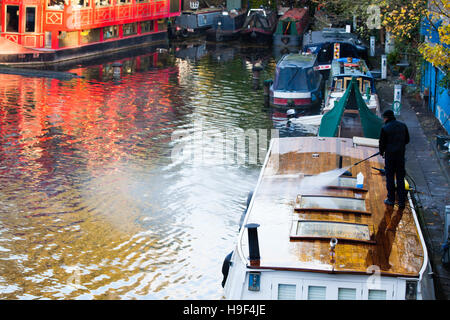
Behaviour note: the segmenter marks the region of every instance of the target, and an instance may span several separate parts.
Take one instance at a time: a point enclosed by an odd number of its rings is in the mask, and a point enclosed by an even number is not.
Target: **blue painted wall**
[[[444,89],[439,86],[439,81],[443,79],[444,75],[443,71],[433,66],[432,64],[425,62],[422,69],[422,79],[421,83],[422,93],[425,88],[429,88],[428,107],[435,115],[449,134],[450,132],[450,94],[449,89]],[[434,30],[430,28],[429,24],[425,18],[420,32],[424,35],[428,35],[431,42],[436,43],[440,42],[438,33]]]

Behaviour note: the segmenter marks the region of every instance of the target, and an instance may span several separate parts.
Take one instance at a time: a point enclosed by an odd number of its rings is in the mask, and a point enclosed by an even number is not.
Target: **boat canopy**
[[[378,139],[384,121],[376,115],[368,108],[361,95],[356,77],[353,77],[343,96],[335,104],[333,108],[322,117],[318,135],[322,137],[334,137],[337,135],[339,126],[341,122],[345,109],[357,109],[358,111],[364,135],[364,137],[369,138]]]
[[[319,77],[320,77],[319,73],[314,71],[313,66],[315,65],[316,57],[315,55],[290,54],[283,57],[277,65],[273,87],[274,91],[299,91],[308,92],[315,88]]]

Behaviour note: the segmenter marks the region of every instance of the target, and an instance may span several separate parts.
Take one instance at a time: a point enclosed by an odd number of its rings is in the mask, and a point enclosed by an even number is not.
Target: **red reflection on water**
[[[74,69],[69,71],[82,75],[93,73],[99,75],[94,78],[79,78],[68,81],[42,78],[28,78],[20,76],[0,74],[0,172],[14,167],[20,170],[37,170],[42,174],[52,173],[56,167],[60,168],[62,162],[72,157],[82,158],[87,167],[99,167],[132,157],[136,147],[136,142],[143,143],[147,148],[151,148],[152,141],[151,137],[157,134],[163,121],[164,134],[168,136],[175,127],[176,113],[172,107],[180,104],[177,86],[170,84],[170,76],[177,78],[178,68],[172,66],[162,67],[158,59],[158,53],[120,60],[123,65],[121,80],[113,80],[111,64]],[[149,69],[149,71],[135,72]]]

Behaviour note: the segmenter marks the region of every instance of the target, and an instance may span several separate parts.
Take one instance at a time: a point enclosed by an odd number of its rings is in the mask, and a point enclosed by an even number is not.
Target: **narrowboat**
[[[1,24],[0,43],[0,64],[14,66],[40,66],[89,57],[102,55],[106,53],[145,46],[149,44],[167,43],[167,19],[180,15],[180,0],[97,0],[93,1],[81,0],[3,0],[0,5],[0,12],[4,20]]]
[[[244,40],[252,42],[268,42],[272,41],[273,34],[275,30],[277,22],[277,14],[269,9],[260,8],[258,9],[250,9],[244,22],[240,35]]]
[[[311,31],[304,35],[303,40],[303,46],[302,48],[303,52],[313,53],[318,55],[318,62],[321,70],[330,70],[332,60],[342,57],[351,57],[363,59],[367,61],[367,52],[368,48],[353,34],[348,32],[343,28],[325,28],[321,31]]]
[[[279,19],[277,25],[276,31],[273,35],[273,42],[274,46],[283,47],[299,47],[302,42],[303,34],[308,26],[309,22],[309,12],[307,7],[303,8],[294,8],[290,9],[283,14]]]
[[[270,103],[273,107],[282,109],[297,108],[311,109],[320,105],[323,97],[323,77],[317,69],[317,56],[312,54],[296,54],[292,53],[283,56],[277,64],[273,82],[270,86]]]
[[[335,102],[339,100],[344,94],[351,83],[352,79],[356,80],[358,89],[361,94],[364,101],[369,109],[376,115],[380,116],[380,106],[374,79],[364,60],[356,58],[347,57],[345,58],[334,59],[331,64],[330,75],[325,87],[325,103],[322,111],[325,113],[331,110],[334,106]]]
[[[212,27],[215,18],[222,14],[222,10],[219,8],[202,8],[204,9],[193,10],[189,10],[183,11],[180,15],[176,17],[173,25],[171,28],[171,36],[174,38],[185,38],[195,36],[200,36],[205,34],[206,30]]]
[[[319,116],[296,117],[290,121],[297,126],[304,125],[315,126],[320,136],[351,136],[359,136],[369,138],[378,138],[382,124],[379,100],[376,91],[374,80],[364,60],[348,57],[333,60],[329,78],[326,83],[325,88],[325,101]]]
[[[237,10],[233,9],[228,11],[226,10],[222,11],[222,14],[215,17],[211,28],[206,31],[207,37],[208,40],[220,42],[221,41],[225,41],[238,39],[246,17],[246,10],[241,9]]]
[[[378,155],[378,140],[353,136],[353,138],[331,137],[293,137],[272,139],[258,181],[243,219],[235,248],[225,259],[222,267],[225,298],[263,300],[273,299],[326,300],[411,300],[434,299],[432,272],[427,250],[413,203],[409,195],[406,207],[388,206],[382,202],[386,195],[385,178],[377,168],[384,168],[384,159]]]

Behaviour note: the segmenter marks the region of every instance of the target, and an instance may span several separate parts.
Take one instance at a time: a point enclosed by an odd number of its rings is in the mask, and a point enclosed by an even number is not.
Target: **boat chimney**
[[[260,264],[260,258],[259,245],[258,238],[257,229],[260,225],[255,223],[251,223],[244,226],[248,229],[249,255],[250,262],[250,266],[259,266]]]

